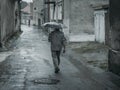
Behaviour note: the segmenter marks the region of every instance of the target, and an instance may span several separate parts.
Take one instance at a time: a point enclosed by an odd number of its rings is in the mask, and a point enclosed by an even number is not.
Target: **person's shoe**
[[[55,69],[55,73],[57,73],[61,70],[58,68],[57,68]]]

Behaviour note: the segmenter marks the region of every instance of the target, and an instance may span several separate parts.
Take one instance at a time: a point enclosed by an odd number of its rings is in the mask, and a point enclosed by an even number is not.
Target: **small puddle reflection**
[[[57,84],[61,81],[60,80],[54,79],[42,78],[38,79],[31,81],[35,84],[41,84],[52,85]]]

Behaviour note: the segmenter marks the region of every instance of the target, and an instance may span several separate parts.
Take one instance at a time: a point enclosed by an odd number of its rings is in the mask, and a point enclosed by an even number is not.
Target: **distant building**
[[[70,41],[76,42],[83,41],[94,41],[96,40],[95,33],[96,33],[94,19],[95,11],[96,10],[92,7],[96,5],[97,6],[103,5],[105,4],[109,4],[109,0],[44,0],[45,7],[46,7],[49,9],[44,11],[47,11],[48,15],[44,15],[49,17],[46,19],[49,21],[54,21],[62,23],[66,25],[68,27],[63,29],[63,30],[66,35],[66,36],[69,40]],[[100,40],[100,42],[104,42],[104,40]]]
[[[16,33],[16,32],[21,31],[20,26],[20,1],[22,0],[0,0],[0,47],[4,46],[4,44],[10,37]]]
[[[41,25],[44,21],[43,15],[44,13],[44,9],[43,11],[44,7],[44,0],[33,0],[33,25],[41,26]]]
[[[33,24],[35,25],[42,26],[40,25],[46,22],[52,21],[63,22],[63,10],[62,12],[63,8],[62,6],[63,4],[62,0],[33,0]]]
[[[61,22],[62,24],[63,20],[63,0],[44,0],[44,5],[45,3],[46,10],[48,14],[48,21],[52,21]]]
[[[33,25],[33,3],[28,3],[26,7],[21,10],[22,14],[21,15],[22,20],[21,18],[22,21],[20,22],[23,24],[29,25]]]
[[[58,22],[61,22],[62,24],[63,20],[63,0],[56,0],[57,1],[54,0],[52,1],[55,1],[55,8],[54,5],[51,5],[50,8],[50,13],[51,11],[50,16],[50,20]]]

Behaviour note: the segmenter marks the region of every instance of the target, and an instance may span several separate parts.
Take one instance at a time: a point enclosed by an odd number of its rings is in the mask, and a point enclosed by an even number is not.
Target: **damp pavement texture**
[[[66,54],[62,54],[61,57],[61,63],[60,67],[61,71],[57,74],[54,73],[54,71],[52,59],[50,49],[50,45],[47,41],[47,36],[43,33],[41,29],[38,29],[34,27],[30,27],[23,25],[22,24],[22,28],[23,32],[19,38],[14,42],[8,51],[0,52],[0,90],[120,90],[120,78],[117,76],[111,73],[106,70],[106,65],[102,67],[104,67],[105,68],[100,68],[100,58],[105,59],[107,54],[103,54],[103,52],[107,52],[107,50],[105,50],[101,51],[101,49],[97,47],[98,45],[94,43],[86,43],[72,44],[67,46],[67,50]],[[94,45],[94,47],[96,46],[96,49],[92,49]],[[103,60],[105,64],[107,62]],[[97,63],[92,63],[95,62]]]
[[[92,70],[99,73],[100,72],[104,72],[108,70],[108,47],[103,44],[102,44],[95,42],[83,42],[81,43],[70,43],[68,46],[68,53],[69,57],[70,57],[77,60],[81,61],[81,63],[86,65],[87,67],[92,68]]]

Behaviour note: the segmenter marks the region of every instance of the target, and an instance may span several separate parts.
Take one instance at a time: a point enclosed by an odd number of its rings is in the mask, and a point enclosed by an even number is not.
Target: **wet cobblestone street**
[[[65,54],[64,56],[62,53],[60,69],[62,69],[61,70],[59,74],[55,74],[54,71],[50,49],[50,45],[47,40],[47,36],[44,35],[41,29],[38,29],[34,27],[30,27],[23,25],[22,26],[23,34],[15,42],[15,44],[10,51],[5,51],[10,53],[6,56],[5,60],[0,60],[0,90],[120,90],[119,86],[112,82],[113,81],[117,83],[119,82],[120,78],[108,72],[104,73],[95,73],[87,67],[83,65],[82,64],[82,63],[72,58]],[[1,52],[0,55],[4,55],[5,52]]]

